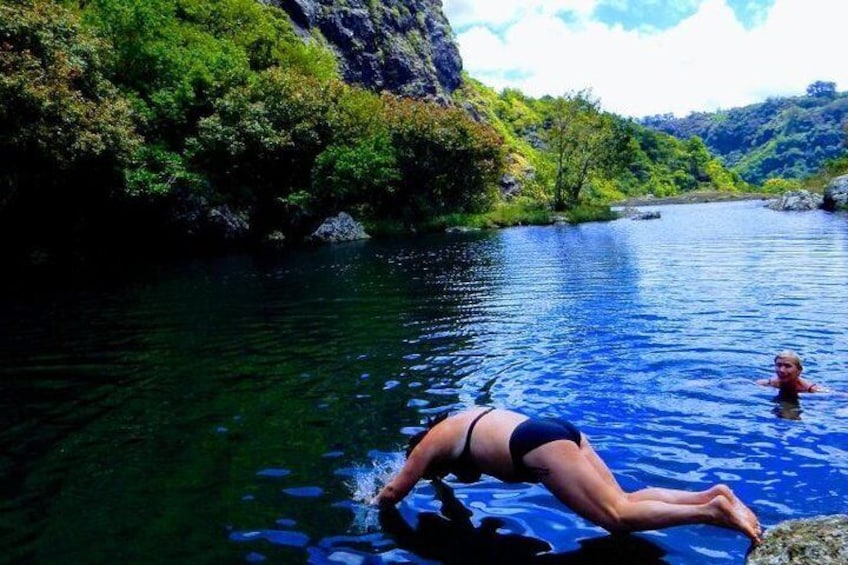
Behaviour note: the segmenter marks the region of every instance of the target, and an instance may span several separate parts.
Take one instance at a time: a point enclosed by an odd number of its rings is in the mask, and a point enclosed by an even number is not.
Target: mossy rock
[[[842,565],[848,563],[848,515],[830,515],[798,520],[785,521],[770,529],[765,533],[762,544],[752,550],[745,562],[749,565]]]

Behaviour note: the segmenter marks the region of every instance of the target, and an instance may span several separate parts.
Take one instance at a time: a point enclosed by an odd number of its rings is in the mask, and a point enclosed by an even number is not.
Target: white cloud
[[[480,24],[491,27],[499,27],[533,15],[546,15],[551,17],[560,12],[567,12],[586,17],[591,14],[598,0],[445,0],[443,4],[445,13],[449,16],[452,26],[458,29],[471,25]]]
[[[445,0],[445,10],[459,31],[458,39],[466,70],[473,76],[496,88],[515,87],[530,95],[559,94],[588,87],[599,97],[604,108],[625,115],[637,116],[669,112],[683,115],[694,110],[713,110],[758,102],[769,96],[802,94],[806,86],[816,80],[836,81],[839,88],[848,87],[848,59],[841,53],[842,2],[827,0],[776,0],[769,12],[758,17],[759,24],[746,30],[724,0],[703,0],[695,14],[664,31],[628,30],[591,20],[595,0],[496,0]],[[564,20],[555,14],[570,9],[571,17]]]

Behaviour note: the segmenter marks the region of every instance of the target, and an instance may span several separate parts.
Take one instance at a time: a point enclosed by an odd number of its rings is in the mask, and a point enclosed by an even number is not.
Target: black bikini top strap
[[[461,457],[466,457],[470,455],[470,444],[472,435],[474,428],[480,419],[484,416],[496,409],[493,407],[489,407],[474,418],[469,426],[467,433],[464,448]]]

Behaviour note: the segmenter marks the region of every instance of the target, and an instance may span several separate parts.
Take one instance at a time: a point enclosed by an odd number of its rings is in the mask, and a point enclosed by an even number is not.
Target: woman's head
[[[802,362],[798,354],[793,351],[789,350],[785,350],[775,355],[774,361],[776,366],[780,361],[792,363],[799,371],[803,370]]]
[[[803,367],[799,356],[795,353],[791,351],[783,351],[775,356],[774,363],[774,371],[780,382],[789,386],[791,385],[793,391],[800,377]]]
[[[431,429],[439,423],[447,418],[450,412],[443,412],[432,418],[428,418],[425,429],[411,436],[407,444],[406,455],[407,459],[414,449],[423,439]]]

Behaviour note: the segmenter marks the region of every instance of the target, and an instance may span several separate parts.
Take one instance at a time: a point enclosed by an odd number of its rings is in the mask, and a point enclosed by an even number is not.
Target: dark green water
[[[270,526],[280,519],[295,520],[298,531],[314,539],[330,532],[344,533],[351,525],[351,511],[325,503],[351,496],[337,472],[340,462],[367,462],[370,448],[395,446],[400,425],[418,425],[418,414],[406,408],[417,385],[432,385],[432,380],[409,373],[410,360],[438,349],[438,339],[422,345],[420,330],[451,314],[451,296],[439,296],[430,304],[419,297],[433,294],[433,281],[413,274],[429,270],[427,251],[402,249],[407,244],[357,244],[297,252],[278,259],[237,257],[143,271],[132,281],[77,281],[78,288],[17,289],[3,308],[3,394],[0,402],[2,495],[0,547],[10,562],[35,559],[41,562],[216,562],[242,560],[247,549],[229,540],[229,532]],[[450,252],[450,243],[440,251],[436,267],[455,274],[485,262],[486,237]],[[283,487],[320,485],[322,502],[281,493]],[[303,560],[303,550],[271,545],[265,555]],[[289,471],[287,477],[257,475],[267,469]],[[390,395],[381,394],[390,375],[397,384]]]

